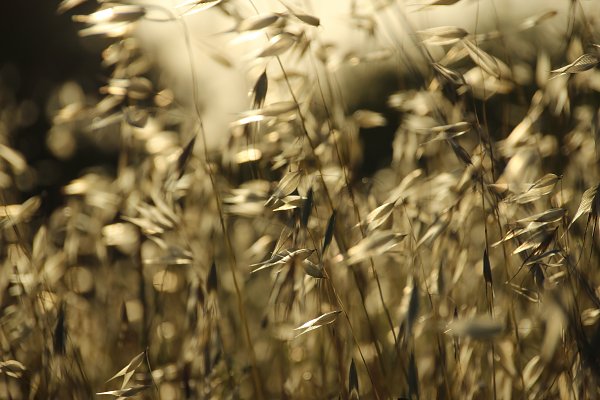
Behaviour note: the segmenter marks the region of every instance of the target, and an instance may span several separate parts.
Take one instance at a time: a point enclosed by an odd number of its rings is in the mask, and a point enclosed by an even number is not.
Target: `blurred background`
[[[73,13],[59,15],[57,10],[60,0],[37,1],[10,1],[3,4],[0,16],[0,107],[0,140],[22,153],[32,168],[21,178],[19,186],[20,194],[7,192],[7,196],[22,196],[11,201],[20,201],[37,194],[42,194],[43,202],[42,211],[48,212],[60,203],[59,188],[78,175],[81,170],[90,166],[111,164],[116,158],[116,153],[100,146],[92,138],[80,135],[71,139],[77,149],[61,155],[48,149],[47,136],[52,124],[50,112],[61,88],[65,85],[80,96],[96,96],[98,89],[106,80],[101,63],[101,51],[104,45],[100,39],[81,39],[77,33],[77,27],[70,18]],[[78,12],[85,13],[93,11],[95,3],[80,6]]]

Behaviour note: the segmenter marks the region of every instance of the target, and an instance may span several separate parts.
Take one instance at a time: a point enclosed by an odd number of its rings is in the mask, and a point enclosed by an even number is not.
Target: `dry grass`
[[[40,198],[14,202],[30,169],[20,154],[0,142],[1,240],[0,398],[90,398],[95,395],[160,399],[245,398],[595,399],[600,397],[600,288],[598,224],[600,205],[598,161],[599,85],[597,34],[573,1],[573,25],[563,39],[568,59],[551,61],[541,50],[535,63],[520,63],[519,53],[504,58],[502,50],[504,31],[473,34],[453,26],[414,34],[428,63],[404,58],[400,51],[382,47],[332,60],[319,33],[319,19],[297,6],[279,14],[237,15],[235,1],[191,1],[174,13],[163,8],[103,3],[99,13],[79,17],[83,34],[111,37],[103,59],[110,77],[97,104],[81,96],[61,96],[47,144],[60,156],[76,134],[104,135],[121,141],[116,173],[92,169],[63,188],[65,203],[47,218],[37,216]],[[268,36],[256,50],[249,78],[254,82],[248,109],[226,132],[204,132],[200,100],[194,89],[195,111],[179,105],[170,88],[163,86],[133,35],[136,22],[147,18],[177,25],[188,38],[187,14],[210,7],[228,12],[238,35],[258,29]],[[385,99],[387,108],[350,110],[333,70],[366,66],[390,65],[403,89]],[[370,177],[361,177],[361,140],[396,119],[391,163]],[[387,26],[358,12],[349,18],[377,43]],[[527,19],[517,29],[537,29],[555,14],[550,12]],[[205,135],[228,135],[226,147],[207,149]],[[2,141],[6,144],[13,122],[10,111],[2,114]],[[401,21],[406,17],[399,9],[382,2]],[[221,54],[207,49],[207,56],[227,64]],[[5,110],[14,106],[9,95],[0,98]],[[62,12],[81,2],[65,0]],[[187,61],[193,72],[197,61],[192,54]],[[444,55],[430,59],[430,50]]]

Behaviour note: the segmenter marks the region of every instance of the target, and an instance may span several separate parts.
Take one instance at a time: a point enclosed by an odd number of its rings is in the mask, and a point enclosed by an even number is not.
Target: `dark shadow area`
[[[50,98],[60,85],[71,80],[78,83],[86,94],[95,94],[103,81],[100,52],[101,44],[95,40],[81,39],[71,18],[74,13],[86,13],[91,11],[93,4],[84,4],[68,14],[57,15],[58,0],[46,1],[16,1],[4,3],[0,15],[0,36],[2,40],[0,55],[0,86],[3,102],[0,107],[5,110],[16,108],[22,116],[20,122],[9,131],[8,144],[22,153],[34,170],[35,177],[30,185],[25,185],[20,193],[21,199],[13,199],[18,202],[33,195],[41,194],[43,199],[42,212],[48,213],[61,203],[60,188],[87,167],[114,163],[116,155],[106,154],[91,143],[78,139],[77,150],[71,158],[59,160],[46,147],[46,137],[51,125],[51,116],[47,115],[47,105]]]

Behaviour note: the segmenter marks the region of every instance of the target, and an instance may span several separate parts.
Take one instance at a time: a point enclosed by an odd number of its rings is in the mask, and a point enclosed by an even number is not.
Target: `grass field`
[[[72,16],[82,38],[107,45],[101,54],[107,79],[98,93],[88,93],[74,80],[58,85],[45,110],[52,126],[45,136],[47,150],[65,163],[77,154],[82,139],[115,153],[114,160],[76,172],[78,177],[59,188],[60,200],[48,210],[44,193],[28,196],[45,171],[33,168],[11,144],[28,110],[16,102],[5,76],[0,75],[0,399],[131,398],[162,399],[600,399],[600,321],[599,219],[600,45],[598,13],[583,12],[586,1],[571,1],[559,11],[549,9],[483,31],[455,26],[410,27],[411,15],[429,11],[384,0],[356,6],[344,19],[364,42],[351,50],[323,35],[321,19],[308,2],[282,2],[274,9],[256,9],[241,0],[186,1],[175,8],[138,2],[98,2],[98,12],[79,14],[80,0],[63,0],[58,11]],[[223,130],[204,124],[224,94],[205,91],[204,82],[218,89],[223,76],[202,74],[202,62],[226,69],[242,69],[248,84],[247,109],[231,116]],[[177,88],[135,30],[143,23],[168,25],[182,37],[180,66],[190,78]],[[194,13],[218,16],[234,27],[221,47],[192,34]],[[555,46],[537,41],[546,24],[554,24]],[[435,12],[461,6],[460,1],[439,1],[430,6]],[[398,24],[409,32],[402,43],[389,35]],[[245,59],[238,61],[234,41],[246,40]]]

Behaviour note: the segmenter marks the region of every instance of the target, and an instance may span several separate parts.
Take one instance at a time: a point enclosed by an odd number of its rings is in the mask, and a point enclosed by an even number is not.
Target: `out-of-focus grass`
[[[597,398],[600,367],[597,227],[600,201],[597,146],[599,62],[593,23],[576,12],[562,44],[568,50],[562,65],[554,65],[542,48],[533,66],[489,49],[502,48],[504,36],[539,27],[555,13],[544,13],[515,25],[517,31],[474,33],[451,27],[414,34],[419,52],[429,57],[431,52],[444,53],[425,64],[403,58],[401,49],[384,46],[377,33],[388,27],[358,10],[347,19],[372,36],[375,47],[334,60],[319,30],[319,18],[300,6],[287,6],[277,14],[238,15],[235,1],[191,2],[173,11],[155,6],[103,3],[97,13],[78,17],[83,36],[100,35],[112,39],[102,56],[110,77],[97,104],[87,99],[70,83],[55,102],[47,145],[59,157],[72,148],[76,135],[115,137],[121,142],[117,170],[91,169],[62,188],[65,203],[46,218],[36,213],[44,199],[36,196],[20,204],[13,197],[30,170],[21,154],[7,145],[14,117],[11,95],[3,90],[0,139],[1,239],[0,392],[3,398],[86,398],[102,396],[172,399],[220,398],[474,398]],[[193,54],[188,58],[193,83],[194,109],[184,108],[161,80],[133,35],[137,21],[148,19],[178,26],[191,50],[187,14],[213,7],[227,12],[236,28],[235,37],[257,30],[267,36],[257,43],[249,77],[253,82],[248,111],[240,114],[227,133],[204,131]],[[391,65],[396,86],[381,100],[347,102],[335,70],[369,65]],[[374,134],[390,132],[391,159],[371,176],[363,177],[361,163],[378,157],[362,153]],[[216,149],[205,146],[207,135],[226,135],[226,147]],[[210,48],[205,55],[226,64],[220,50]],[[402,11],[385,3],[381,8],[403,19]],[[62,12],[78,3],[63,1]]]

